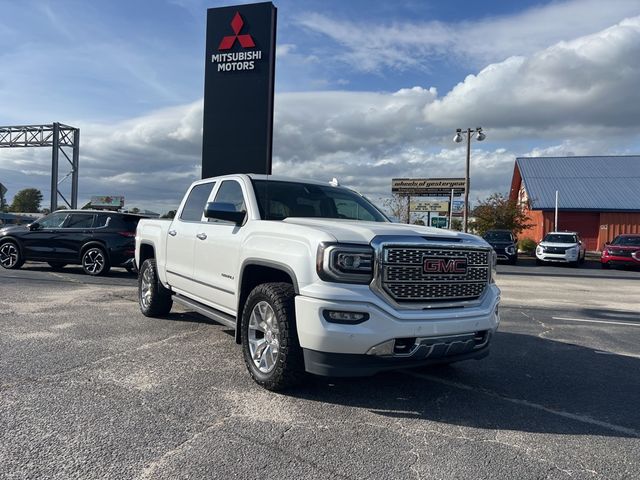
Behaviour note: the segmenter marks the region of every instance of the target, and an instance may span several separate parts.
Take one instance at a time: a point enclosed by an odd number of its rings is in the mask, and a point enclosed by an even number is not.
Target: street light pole
[[[464,199],[463,222],[463,231],[468,233],[469,202],[470,178],[470,159],[471,139],[475,134],[477,141],[483,141],[486,137],[482,130],[482,127],[478,127],[474,129],[468,128],[464,131],[461,129],[456,129],[456,134],[453,140],[457,143],[461,143],[465,134],[467,141],[466,159],[465,170],[465,194]]]
[[[464,209],[463,226],[463,230],[466,234],[468,231],[469,203],[470,174],[470,158],[471,136],[471,129],[467,129],[466,135],[467,137],[466,163],[465,170],[465,186]]]

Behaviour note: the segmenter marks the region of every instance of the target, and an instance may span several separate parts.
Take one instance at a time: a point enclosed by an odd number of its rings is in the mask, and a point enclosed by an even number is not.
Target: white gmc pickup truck
[[[168,315],[174,301],[234,329],[236,342],[241,344],[246,367],[256,383],[274,391],[296,384],[306,372],[329,376],[351,376],[370,375],[383,370],[482,358],[488,354],[491,337],[498,327],[500,291],[495,283],[495,253],[485,241],[473,235],[412,225],[391,223],[374,205],[356,192],[334,184],[258,175],[232,175],[196,181],[187,192],[173,220],[140,220],[136,236],[136,263],[139,268],[139,304],[145,316]]]

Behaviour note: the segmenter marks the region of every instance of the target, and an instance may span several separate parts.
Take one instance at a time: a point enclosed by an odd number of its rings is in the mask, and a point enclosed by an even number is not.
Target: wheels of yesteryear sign
[[[464,178],[396,178],[392,180],[392,192],[403,195],[422,196],[435,196],[442,197],[451,196],[452,190],[455,197],[464,194],[465,182]]]
[[[205,88],[204,99],[202,179],[232,173],[271,173],[276,20],[277,10],[271,2],[259,3],[207,9],[207,31],[205,63]]]

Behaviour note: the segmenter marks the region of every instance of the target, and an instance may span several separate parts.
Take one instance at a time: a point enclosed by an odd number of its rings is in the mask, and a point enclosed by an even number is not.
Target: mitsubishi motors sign
[[[203,129],[202,178],[234,173],[271,173],[276,20],[277,10],[271,2],[207,9],[207,19]]]
[[[219,52],[231,51],[236,43],[240,45],[241,51],[226,53],[215,53],[211,54],[211,62],[216,64],[218,72],[224,71],[255,70],[256,61],[262,59],[262,50],[257,50],[251,34],[240,34],[244,25],[244,21],[239,12],[236,12],[230,24],[233,34],[223,37],[218,47]]]

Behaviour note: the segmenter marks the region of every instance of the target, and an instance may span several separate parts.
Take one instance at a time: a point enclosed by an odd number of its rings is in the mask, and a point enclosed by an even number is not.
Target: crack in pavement
[[[521,406],[525,406],[557,416],[583,423],[603,428],[634,437],[640,438],[640,431],[626,427],[595,419],[589,416],[576,414],[560,410],[553,409],[540,404],[521,399],[513,398],[504,395],[481,387],[476,387],[458,382],[441,378],[431,375],[425,374],[421,374],[405,370],[400,371],[406,375],[431,381],[459,389],[478,392],[488,396]]]
[[[189,450],[192,443],[208,433],[210,431],[236,418],[251,418],[241,414],[233,414],[219,420],[199,431],[194,433],[188,438],[149,463],[136,478],[136,480],[145,480],[156,478],[155,474],[158,469],[165,465],[178,455]],[[326,465],[321,465],[317,463],[285,449],[281,447],[273,442],[269,442],[269,448],[285,455],[289,458],[295,459],[302,463],[310,466],[316,470],[331,473],[334,478],[338,478],[346,480],[356,480],[356,477],[345,475],[330,468]],[[263,441],[256,441],[255,438],[236,433],[236,436],[249,444],[266,446]],[[299,424],[294,423],[279,436],[281,440],[285,433]],[[304,422],[298,426],[304,428],[313,428],[305,426]]]
[[[71,367],[65,370],[38,377],[27,377],[26,381],[3,384],[0,385],[0,392],[6,391],[12,388],[20,387],[28,384],[44,382],[67,374],[73,372],[80,371],[109,360],[126,356],[132,353],[150,348],[156,346],[173,339],[187,337],[199,332],[205,327],[197,327],[196,329],[171,335],[162,339],[140,345],[134,348],[129,349],[99,358],[95,360]]]

